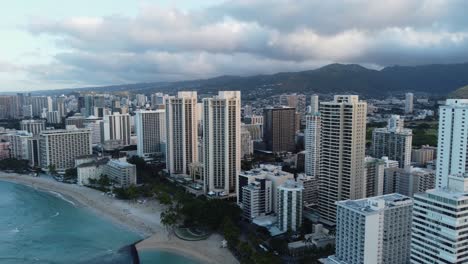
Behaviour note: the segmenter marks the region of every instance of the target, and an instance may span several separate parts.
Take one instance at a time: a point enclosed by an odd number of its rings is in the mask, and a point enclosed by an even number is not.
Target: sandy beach
[[[164,250],[182,254],[199,260],[205,263],[224,263],[229,264],[238,262],[228,250],[224,248],[219,248],[223,239],[220,235],[214,234],[206,240],[200,241],[184,241],[169,233],[160,223],[160,214],[165,208],[155,200],[151,199],[142,204],[130,201],[124,201],[105,195],[99,191],[85,187],[72,184],[60,183],[49,177],[33,177],[31,176],[0,172],[0,180],[26,185],[37,189],[62,195],[64,199],[68,200],[76,206],[80,206],[85,207],[94,212],[97,216],[105,218],[132,231],[139,234],[145,239],[137,245],[137,250]]]

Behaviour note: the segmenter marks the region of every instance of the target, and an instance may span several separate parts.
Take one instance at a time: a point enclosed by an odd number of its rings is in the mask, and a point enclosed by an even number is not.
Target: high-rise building
[[[414,97],[413,93],[406,93],[405,96],[405,112],[406,114],[410,114],[413,113],[414,107]]]
[[[30,105],[22,105],[21,107],[22,117],[25,118],[31,118],[33,117],[32,106],[32,105],[28,104]]]
[[[166,103],[165,103],[167,98],[170,97],[166,94],[160,93],[156,93],[151,95],[151,103],[152,109],[162,109],[164,108]]]
[[[250,157],[253,153],[253,141],[251,137],[250,132],[242,126],[241,129],[241,158],[244,159]]]
[[[304,174],[299,174],[296,180],[302,184],[304,188],[303,191],[303,202],[305,207],[309,207],[318,205],[318,184],[319,184],[317,176],[308,176]]]
[[[0,96],[0,119],[15,119],[19,117],[20,115],[20,109],[19,100],[17,96]]]
[[[65,119],[65,125],[68,126],[73,125],[77,127],[78,128],[84,128],[85,126],[85,122],[86,118],[82,115],[79,113],[77,113]]]
[[[272,182],[273,210],[276,211],[277,207],[277,188],[281,185],[288,180],[294,180],[294,174],[286,172],[281,170],[281,166],[277,166],[264,164],[261,164],[259,168],[256,168],[248,171],[244,171],[240,173],[238,177],[237,189],[237,203],[240,205],[242,202],[242,188],[247,185],[255,181],[259,180],[264,179],[268,180]]]
[[[27,131],[15,131],[15,132],[9,135],[9,139],[11,152],[11,157],[14,158],[21,160],[27,160],[29,159],[29,155],[28,140],[33,137],[33,134]]]
[[[436,155],[437,147],[433,147],[428,145],[424,145],[419,149],[413,149],[412,152],[412,159],[411,161],[418,165],[423,166],[427,165],[428,163],[433,161],[436,159]]]
[[[46,121],[41,119],[34,119],[36,120],[30,119],[32,120],[22,120],[20,123],[21,130],[30,132],[31,133],[34,135],[39,135],[41,131],[45,130],[46,126]]]
[[[444,187],[426,191],[425,193],[415,194],[414,201],[411,250],[411,263],[421,263],[425,264],[440,263],[468,263],[467,245],[468,221],[468,173],[446,176],[447,182]]]
[[[263,133],[263,125],[261,124],[242,124],[242,129],[247,130],[250,134],[252,140],[256,142],[260,142],[262,141]]]
[[[430,169],[408,167],[404,169],[398,168],[385,169],[384,180],[384,194],[397,193],[412,197],[415,193],[419,193],[431,189],[435,188],[435,171]]]
[[[291,152],[295,151],[296,118],[296,112],[295,108],[287,107],[281,107],[277,108],[265,108],[263,112],[264,117],[263,120],[263,138],[267,150],[275,152],[285,152],[283,151]]]
[[[251,221],[256,217],[271,213],[273,211],[272,204],[272,181],[265,179],[256,179],[255,181],[244,186],[242,188],[243,197],[241,203],[242,205],[243,217]]]
[[[198,122],[197,99],[197,92],[179,92],[176,97],[167,97],[165,102],[166,114],[166,134],[167,138],[166,161],[166,168],[170,174],[179,174],[190,175],[190,164],[198,162]]]
[[[146,96],[143,94],[138,94],[134,97],[136,97],[136,104],[137,106],[144,107],[146,104]]]
[[[447,99],[445,105],[440,106],[439,115],[439,119],[438,140],[436,172],[437,180],[437,187],[441,188],[447,186],[448,179],[448,175],[466,173],[468,164],[467,162],[468,148],[468,127],[465,123],[468,119],[468,99]]]
[[[241,122],[240,117],[241,99],[241,95],[239,91],[220,91],[218,96],[203,99],[203,138],[205,191],[208,193],[218,193],[221,195],[236,194],[236,179],[240,172],[241,148]]]
[[[40,167],[40,153],[39,140],[39,136],[35,136],[28,138],[28,145],[29,159],[29,165],[32,167]]]
[[[302,94],[298,94],[294,93],[292,94],[286,94],[280,95],[280,105],[289,107],[297,109],[300,112],[304,112],[304,111],[306,107],[306,96]]]
[[[44,170],[49,170],[51,165],[58,171],[65,171],[66,169],[73,168],[75,164],[75,158],[80,156],[92,154],[92,146],[91,131],[88,129],[79,129],[73,126],[68,126],[67,129],[53,130],[45,130],[40,133],[39,138],[40,157],[41,167]]]
[[[313,114],[306,115],[305,144],[305,171],[306,175],[311,176],[318,177],[319,173],[320,157],[320,142],[321,120],[318,111]]]
[[[58,111],[60,119],[66,116],[67,112],[65,104],[66,97],[64,96],[60,96],[56,98],[54,110]]]
[[[45,108],[45,112],[53,111],[53,102],[51,98],[52,97],[40,96],[33,96],[29,98],[32,108],[33,116],[36,117],[41,117],[41,116]]]
[[[319,189],[319,211],[321,221],[328,224],[335,224],[336,208],[335,202],[350,199],[360,199],[366,196],[365,183],[365,155],[366,133],[366,112],[367,106],[366,102],[360,101],[357,95],[336,95],[333,102],[320,102],[321,128],[321,139]]]
[[[86,117],[85,128],[91,129],[92,140],[92,144],[95,145],[100,144],[102,141],[102,136],[103,132],[102,131],[102,127],[101,123],[103,123],[103,120],[94,118],[90,119],[90,117],[88,117],[87,119]]]
[[[310,111],[311,114],[314,114],[318,112],[319,110],[319,96],[315,94],[311,96]]]
[[[284,232],[291,230],[292,231],[298,231],[302,224],[303,200],[303,187],[301,183],[292,180],[288,180],[278,187],[277,188],[277,209],[276,211],[278,220],[277,221],[279,229]]]
[[[411,231],[411,223],[413,202],[411,198],[398,194],[386,195],[357,200],[353,200],[341,201],[337,203],[336,246],[336,250],[335,255],[329,257],[325,263],[348,264],[409,263],[410,255]]]
[[[151,157],[158,155],[162,156],[165,155],[166,143],[166,125],[165,110],[141,110],[136,112],[135,119],[135,124],[137,139],[137,152],[138,156],[146,158]]]
[[[380,196],[384,194],[384,175],[385,163],[383,160],[371,157],[365,157],[366,169],[366,197]]]
[[[103,135],[102,139],[104,142],[109,141],[118,141],[120,146],[126,146],[130,145],[130,139],[131,130],[130,119],[130,115],[128,114],[113,113],[112,115],[105,115],[103,119],[105,121],[102,123],[103,127]]]
[[[61,119],[59,111],[49,111],[51,112],[47,112],[46,115],[47,122],[50,124],[59,124],[61,123]]]
[[[372,150],[374,157],[379,157],[386,156],[393,160],[397,160],[401,169],[411,164],[412,136],[412,130],[403,128],[403,120],[397,115],[392,115],[388,122],[387,128],[377,128],[373,130],[372,139]]]

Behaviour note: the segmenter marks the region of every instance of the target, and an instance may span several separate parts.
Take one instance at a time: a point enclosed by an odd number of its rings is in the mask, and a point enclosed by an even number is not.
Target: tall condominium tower
[[[317,111],[313,114],[306,115],[305,143],[305,175],[310,176],[318,177],[319,173],[320,143],[320,135],[321,121],[320,116]]]
[[[240,144],[241,136],[241,122],[240,118],[241,100],[241,96],[240,91],[220,91],[218,96],[203,99],[203,146],[204,158],[203,162],[204,166],[205,191],[209,193],[216,192],[224,195],[236,193],[236,180],[240,172],[241,148]]]
[[[103,135],[102,139],[105,143],[105,141],[119,141],[119,145],[124,146],[130,145],[130,135],[131,131],[130,118],[130,114],[122,114],[115,112],[111,115],[105,115],[103,119],[105,121],[102,123],[103,127]]]
[[[411,165],[412,136],[412,130],[403,128],[403,120],[397,115],[392,115],[388,122],[387,128],[377,128],[373,130],[372,139],[372,150],[374,157],[380,157],[387,156],[389,159],[398,161],[401,169]]]
[[[278,228],[282,231],[298,231],[302,224],[303,200],[303,187],[300,182],[296,182],[292,180],[288,180],[281,185],[277,188],[277,208]]]
[[[34,135],[38,135],[41,131],[45,130],[46,125],[46,121],[41,119],[36,119],[38,120],[23,120],[20,122],[21,130],[26,131],[33,134]]]
[[[310,111],[311,114],[314,114],[318,112],[319,110],[319,96],[315,94],[311,96]]]
[[[153,157],[159,155],[165,155],[166,135],[166,129],[165,110],[158,110],[150,111],[146,110],[136,111],[135,120],[135,127],[137,138],[137,152],[138,156],[148,158]]]
[[[264,116],[263,121],[263,139],[266,145],[266,149],[274,152],[280,152],[287,151],[291,152],[295,150],[296,117],[296,112],[295,108],[287,107],[281,107],[277,108],[267,108],[262,111]]]
[[[65,108],[65,103],[66,97],[64,96],[60,96],[56,98],[55,103],[54,110],[58,111],[59,113],[60,118],[65,117],[67,113],[66,106]]]
[[[65,130],[46,130],[41,132],[39,136],[40,160],[41,168],[45,170],[49,170],[49,166],[54,166],[57,171],[63,171],[67,169],[75,167],[75,158],[80,156],[92,154],[92,144],[91,131],[88,129],[78,129],[72,125]]]
[[[468,145],[468,125],[465,123],[468,119],[468,99],[448,99],[445,105],[441,106],[439,112],[439,120],[437,158],[436,186],[440,188],[447,186],[448,179],[448,175],[464,173],[467,169]]]
[[[447,187],[430,190],[414,195],[414,202],[411,250],[411,263],[421,263],[425,264],[440,263],[468,263],[467,245],[468,221],[468,173],[447,176]]]
[[[321,139],[319,189],[319,211],[322,222],[329,224],[335,224],[336,208],[335,202],[343,200],[364,198],[366,193],[365,186],[365,154],[366,132],[366,116],[367,106],[366,102],[359,101],[358,95],[336,95],[333,102],[320,102],[321,126]]]
[[[366,197],[370,197],[377,196],[384,194],[384,179],[385,161],[383,160],[371,157],[365,157],[366,171]]]
[[[408,114],[413,113],[414,107],[413,105],[414,101],[414,97],[413,93],[406,93],[405,96],[405,113]]]
[[[165,102],[166,106],[166,124],[167,133],[166,167],[170,174],[181,174],[190,175],[189,168],[190,164],[198,162],[198,129],[197,94],[196,92],[179,92],[177,97],[168,97]]]
[[[346,264],[408,263],[410,258],[411,228],[412,210],[413,202],[411,198],[398,194],[390,194],[365,199],[341,201],[337,203],[336,251],[334,256],[330,256],[327,263]]]

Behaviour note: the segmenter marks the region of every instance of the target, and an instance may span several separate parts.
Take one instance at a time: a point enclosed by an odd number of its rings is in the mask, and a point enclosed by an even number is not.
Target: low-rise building
[[[77,184],[80,185],[89,185],[90,183],[90,179],[98,180],[101,176],[105,174],[106,170],[105,172],[106,165],[109,160],[106,158],[103,159],[90,161],[90,162],[79,164],[77,167]]]
[[[117,186],[126,187],[137,184],[136,166],[125,161],[125,160],[120,159],[118,160],[110,160],[106,165],[105,169],[105,173]]]

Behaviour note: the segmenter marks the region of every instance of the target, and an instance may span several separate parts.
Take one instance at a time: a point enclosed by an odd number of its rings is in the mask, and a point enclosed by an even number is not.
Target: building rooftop
[[[93,167],[98,167],[107,164],[109,160],[108,158],[103,158],[103,159],[91,161],[91,162],[84,163],[77,166],[78,168]]]
[[[281,166],[272,165],[268,164],[263,164],[259,166],[261,167],[259,168],[255,168],[251,170],[247,171],[243,171],[239,174],[245,176],[258,176],[256,177],[263,175],[272,175],[278,177],[284,177],[289,176],[289,177],[293,174],[283,171],[282,170]]]
[[[287,180],[281,185],[277,188],[284,189],[293,190],[298,189],[296,190],[302,189],[304,188],[302,182],[297,182],[293,180]]]
[[[133,167],[136,165],[127,162],[125,161],[113,159],[109,161],[109,165],[114,165],[119,167],[128,168]]]
[[[400,206],[405,205],[412,204],[413,202],[411,198],[401,194],[395,193],[391,194],[373,197],[363,199],[355,200],[348,200],[336,202],[337,205],[353,210],[357,211],[363,214],[372,214],[388,208]]]

